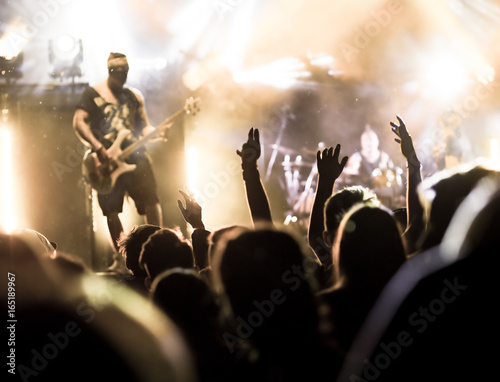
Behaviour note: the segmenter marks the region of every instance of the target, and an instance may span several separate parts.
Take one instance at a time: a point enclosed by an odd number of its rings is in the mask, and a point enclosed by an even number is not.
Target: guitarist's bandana
[[[129,69],[127,58],[124,54],[118,53],[110,53],[110,55],[108,58],[107,67],[108,65],[108,71],[114,70],[119,71],[128,71]]]

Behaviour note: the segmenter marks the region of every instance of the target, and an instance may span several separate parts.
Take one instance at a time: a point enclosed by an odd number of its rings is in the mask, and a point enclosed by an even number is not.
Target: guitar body
[[[91,186],[93,188],[101,194],[105,195],[110,193],[113,189],[119,176],[125,173],[135,170],[136,165],[127,163],[120,158],[122,151],[121,146],[124,140],[129,136],[130,132],[126,130],[121,130],[118,134],[116,139],[110,148],[106,149],[111,159],[108,163],[102,163],[95,152],[87,151],[83,159],[82,173]]]
[[[184,107],[176,112],[161,123],[156,130],[130,145],[122,150],[121,147],[123,142],[132,133],[128,130],[120,130],[116,138],[111,147],[106,150],[110,158],[106,163],[102,163],[98,158],[97,154],[90,150],[85,153],[82,165],[82,172],[85,178],[90,185],[101,194],[109,194],[113,189],[119,176],[125,173],[130,172],[136,169],[136,165],[126,163],[126,159],[146,143],[152,139],[156,138],[173,123],[174,119],[185,113],[195,115],[199,108],[198,106],[199,100],[191,97],[186,100]]]

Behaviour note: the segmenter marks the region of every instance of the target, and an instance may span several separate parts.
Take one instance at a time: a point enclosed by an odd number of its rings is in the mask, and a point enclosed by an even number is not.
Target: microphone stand
[[[287,118],[295,119],[295,115],[290,111],[290,106],[286,105],[281,107],[281,122],[280,129],[277,136],[275,144],[273,145],[273,149],[266,173],[265,180],[269,180],[277,155],[279,146],[280,146],[284,131],[287,126]]]

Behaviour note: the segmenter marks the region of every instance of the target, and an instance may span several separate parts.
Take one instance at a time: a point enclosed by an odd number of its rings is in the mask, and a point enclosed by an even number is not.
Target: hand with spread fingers
[[[331,253],[323,238],[324,226],[324,205],[333,192],[336,181],[341,174],[348,160],[346,155],[339,161],[341,145],[337,144],[335,148],[331,147],[317,151],[317,158],[318,180],[313,205],[311,211],[308,230],[308,243],[310,247],[321,262],[322,266],[318,276],[322,285],[325,286],[331,272],[331,264],[332,258]]]
[[[408,163],[416,166],[420,166],[420,162],[416,154],[411,135],[410,135],[404,122],[398,114],[397,118],[399,122],[399,125],[391,121],[390,124],[392,127],[392,131],[396,134],[398,138],[395,138],[395,141],[400,144],[403,156],[407,159]]]
[[[181,200],[178,200],[178,205],[182,215],[186,222],[188,223],[195,229],[199,228],[204,229],[204,224],[202,220],[202,209],[194,197],[190,192],[185,192],[179,189],[179,192],[182,196],[184,200],[184,205]]]
[[[249,132],[247,142],[243,144],[241,151],[237,149],[236,153],[241,157],[242,161],[242,167],[244,168],[252,166],[257,166],[257,161],[260,157],[261,153],[260,141],[259,130],[252,127]]]
[[[339,160],[341,145],[337,143],[335,150],[331,147],[317,152],[317,161],[318,175],[321,177],[327,177],[331,179],[335,180],[339,177],[343,170],[348,160],[348,156],[344,156],[339,163]]]
[[[406,229],[403,235],[406,244],[406,249],[408,254],[414,253],[417,249],[417,243],[421,234],[424,230],[423,213],[423,208],[419,200],[417,189],[422,180],[421,171],[421,164],[416,154],[411,135],[410,135],[404,122],[398,114],[397,117],[399,124],[390,121],[393,132],[397,135],[396,142],[400,144],[402,155],[406,158],[408,170],[407,179],[406,202],[407,218]]]

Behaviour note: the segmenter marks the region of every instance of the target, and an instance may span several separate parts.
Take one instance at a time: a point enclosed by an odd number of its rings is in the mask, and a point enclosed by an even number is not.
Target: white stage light
[[[15,196],[14,187],[12,141],[11,131],[6,127],[0,129],[0,138],[1,148],[0,152],[1,158],[1,162],[0,173],[2,181],[2,187],[0,187],[0,201],[2,214],[0,214],[0,226],[6,233],[10,233],[17,228],[17,220],[16,216],[14,194]]]

